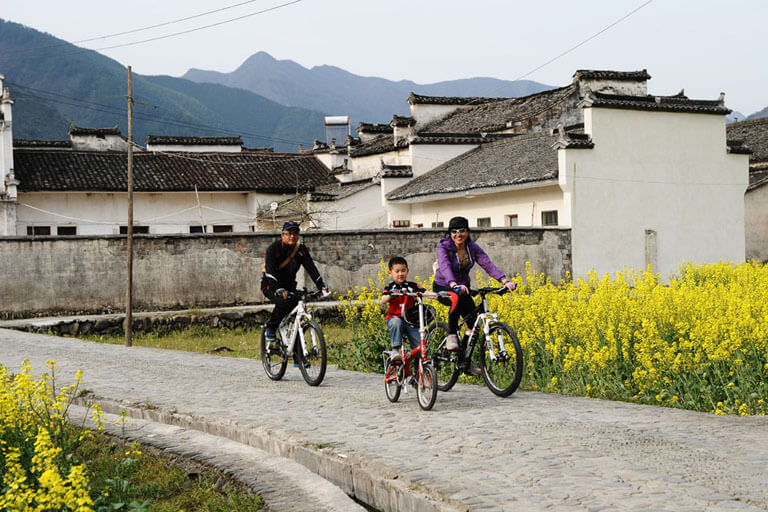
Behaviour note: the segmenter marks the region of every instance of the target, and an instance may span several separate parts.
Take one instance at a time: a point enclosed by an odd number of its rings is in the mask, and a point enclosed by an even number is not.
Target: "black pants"
[[[271,315],[266,324],[266,327],[272,329],[276,329],[282,320],[298,303],[298,297],[294,295],[290,295],[286,300],[280,295],[273,292],[267,292],[267,296],[275,305]]]
[[[449,314],[448,320],[449,326],[449,334],[457,334],[459,321],[460,317],[464,318],[467,324],[467,328],[472,329],[478,313],[471,313],[476,308],[472,297],[468,294],[459,294],[458,304],[453,312]],[[454,291],[449,287],[443,286],[433,283],[433,291]],[[439,302],[450,306],[450,300],[447,298],[439,298]]]

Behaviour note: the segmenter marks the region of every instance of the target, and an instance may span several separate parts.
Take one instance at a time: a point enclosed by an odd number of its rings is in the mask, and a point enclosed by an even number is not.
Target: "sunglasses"
[[[460,228],[456,229],[451,229],[450,232],[452,234],[463,234],[467,232],[468,230],[465,228]]]

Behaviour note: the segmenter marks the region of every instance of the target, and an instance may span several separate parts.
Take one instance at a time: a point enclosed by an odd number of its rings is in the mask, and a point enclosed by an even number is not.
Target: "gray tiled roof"
[[[474,133],[498,131],[508,128],[508,124],[527,119],[552,108],[569,98],[575,103],[577,99],[578,89],[577,85],[571,85],[526,96],[481,104],[473,104],[459,108],[443,117],[428,124],[419,130],[419,132],[454,133]]]
[[[14,148],[48,148],[67,149],[72,147],[72,143],[71,140],[45,140],[23,139],[13,139],[13,144]]]
[[[392,151],[399,148],[407,147],[407,141],[403,138],[395,145],[393,135],[391,134],[385,134],[377,135],[369,141],[349,146],[349,155],[355,157],[384,153]]]
[[[750,158],[750,163],[761,162],[768,162],[768,117],[732,123],[726,126],[727,135],[728,139],[744,140],[747,146],[752,150],[752,154]]]
[[[628,72],[605,70],[577,70],[573,76],[574,80],[585,79],[607,80],[624,81],[640,81],[652,79],[651,77],[645,69],[638,71],[632,71]]]
[[[584,106],[639,110],[710,114],[726,115],[732,111],[725,107],[721,100],[692,100],[682,95],[670,96],[638,96],[620,95],[590,92],[583,102]]]
[[[134,153],[134,190],[139,191],[190,191],[196,189],[203,191],[232,191],[295,192],[296,188],[311,190],[318,186],[337,182],[321,162],[311,155],[255,153],[141,153]],[[127,154],[123,152],[90,152],[19,149],[14,151],[15,174],[21,191],[124,191],[127,187]]]
[[[557,139],[553,136],[542,133],[515,136],[511,138],[485,144],[435,168],[387,194],[387,199],[395,201],[446,193],[451,193],[553,180],[558,178],[558,164],[557,151],[552,147]]]
[[[768,166],[764,167],[766,168],[751,170],[749,174],[749,184],[746,191],[749,191],[762,186],[768,184]]]
[[[402,178],[406,177],[409,178],[413,176],[412,170],[412,166],[408,165],[396,165],[386,164],[382,166],[381,174],[381,178]]]
[[[335,201],[352,195],[377,184],[371,178],[366,179],[352,182],[337,183],[320,187],[311,193],[311,201]]]
[[[146,144],[163,145],[233,145],[242,146],[242,136],[220,137],[177,136],[168,136],[148,135],[146,139]]]
[[[411,105],[416,104],[423,104],[458,105],[474,105],[502,101],[510,98],[498,98],[476,97],[456,97],[434,96],[419,95],[412,92],[407,100]]]
[[[393,134],[393,127],[389,124],[368,123],[360,122],[358,126],[358,133],[361,132],[369,134],[380,133],[380,134],[384,133]]]
[[[478,144],[508,138],[515,137],[518,135],[503,133],[488,133],[484,134],[478,133],[426,133],[422,132],[410,140],[410,144]]]
[[[412,117],[408,117],[396,115],[393,115],[393,118],[390,124],[394,127],[408,127],[412,126],[416,124],[416,120]]]
[[[68,133],[71,135],[91,135],[96,136],[115,135],[122,136],[118,126],[111,128],[89,128],[79,127],[71,123]]]

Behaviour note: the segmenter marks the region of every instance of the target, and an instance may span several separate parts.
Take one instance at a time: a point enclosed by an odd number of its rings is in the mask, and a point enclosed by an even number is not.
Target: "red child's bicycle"
[[[419,347],[414,348],[410,352],[406,352],[404,343],[401,344],[399,353],[383,352],[385,375],[384,379],[387,398],[392,402],[398,401],[401,391],[408,393],[407,384],[415,385],[419,406],[424,410],[430,410],[435,403],[438,389],[437,375],[431,361],[427,359],[427,349],[426,342],[429,333],[428,326],[434,323],[436,316],[434,307],[424,303],[424,297],[436,298],[438,295],[432,292],[409,292],[397,290],[392,290],[389,295],[396,296],[410,296],[416,298],[417,304],[405,312],[404,320],[411,325],[419,327],[420,341]],[[410,366],[415,366],[416,371],[414,376]],[[440,292],[449,295],[456,295],[451,292]],[[414,360],[418,363],[411,365]]]

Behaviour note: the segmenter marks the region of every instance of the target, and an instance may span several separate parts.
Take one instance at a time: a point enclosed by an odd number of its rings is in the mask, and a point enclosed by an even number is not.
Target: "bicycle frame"
[[[403,292],[398,292],[391,295],[403,295],[416,297],[419,314],[419,333],[420,341],[419,346],[406,353],[403,342],[400,346],[400,355],[404,367],[403,378],[411,375],[410,368],[410,363],[414,358],[419,357],[418,385],[423,386],[423,373],[420,368],[427,359],[427,354],[426,339],[427,329],[424,312],[425,308],[425,304],[423,300],[423,293]],[[400,378],[400,369],[393,365],[385,376],[385,383],[391,382]],[[408,386],[403,386],[403,392],[408,393]],[[386,356],[384,356],[384,363],[386,368]]]
[[[289,357],[293,355],[296,338],[299,337],[301,350],[305,357],[308,353],[303,330],[300,325],[305,321],[314,319],[311,314],[306,308],[304,298],[308,291],[304,290],[301,292],[291,292],[298,295],[299,299],[298,304],[282,320],[278,328],[281,334],[281,339],[287,355]],[[317,340],[314,338],[315,334],[312,330],[312,343],[313,347],[317,348]],[[284,332],[288,332],[287,340],[283,335]]]
[[[487,288],[480,290],[470,290],[470,293],[481,295],[481,303],[475,308],[467,316],[478,313],[467,341],[467,345],[462,355],[466,361],[470,358],[477,343],[480,338],[479,332],[481,328],[488,347],[490,357],[493,361],[497,361],[497,355],[490,337],[490,329],[493,323],[498,322],[498,315],[489,311],[487,296],[490,293],[497,293],[503,289],[503,287],[496,290],[491,290]],[[502,342],[500,342],[499,351],[499,355],[506,352]],[[465,318],[458,326],[467,326]]]

